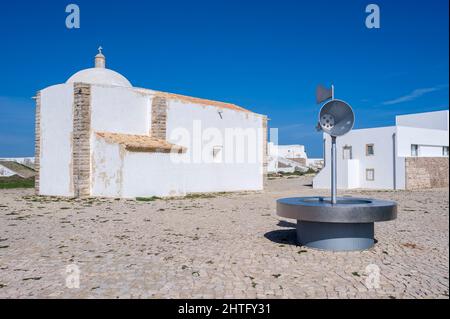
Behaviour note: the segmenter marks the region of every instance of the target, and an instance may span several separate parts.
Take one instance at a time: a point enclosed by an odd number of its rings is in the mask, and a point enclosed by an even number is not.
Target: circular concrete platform
[[[391,201],[363,198],[344,197],[338,198],[336,204],[332,204],[330,198],[324,197],[296,197],[292,198],[285,198],[277,200],[277,215],[282,217],[296,219],[297,221],[297,239],[300,244],[308,247],[326,250],[340,251],[359,250],[367,249],[373,246],[374,242],[374,222],[388,221],[397,218],[397,204]]]

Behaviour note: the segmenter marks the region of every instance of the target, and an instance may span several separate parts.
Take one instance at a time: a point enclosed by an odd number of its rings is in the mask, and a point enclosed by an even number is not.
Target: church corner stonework
[[[267,145],[268,137],[268,120],[267,116],[264,116],[262,120],[263,143],[263,187],[264,189],[267,185],[268,164],[268,149]]]
[[[167,108],[167,102],[166,98],[155,95],[152,102],[151,117],[151,121],[150,136],[161,139],[165,140],[166,136]]]
[[[35,112],[35,169],[36,173],[35,178],[35,194],[38,195],[40,191],[39,187],[40,179],[40,160],[41,146],[40,131],[41,109],[41,93],[40,91],[36,93],[35,101],[36,105]]]
[[[73,141],[72,166],[74,197],[86,197],[90,196],[91,188],[91,165],[90,146],[91,124],[91,87],[89,84],[81,83],[75,83],[74,86],[73,122]]]

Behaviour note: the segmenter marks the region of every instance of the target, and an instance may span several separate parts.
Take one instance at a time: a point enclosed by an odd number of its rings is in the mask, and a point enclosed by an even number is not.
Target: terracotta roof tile
[[[238,111],[247,112],[251,112],[251,111],[234,104],[205,99],[187,96],[182,95],[178,94],[163,92],[156,91],[157,96],[165,97],[169,99],[174,99],[191,103],[196,104],[198,104],[208,106],[213,106]]]
[[[126,150],[134,152],[151,152],[170,153],[168,152],[182,153],[186,152],[186,148],[178,145],[172,144],[164,140],[145,135],[139,135],[127,134],[104,132],[96,132],[97,136],[102,138],[109,142],[119,144],[125,146]]]
[[[182,95],[178,94],[159,91],[145,89],[141,88],[136,88],[142,92],[154,92],[158,96],[168,98],[166,99],[178,100],[194,104],[199,104],[201,105],[217,107],[227,109],[244,112],[253,113],[251,111],[237,105],[230,103],[211,100]]]

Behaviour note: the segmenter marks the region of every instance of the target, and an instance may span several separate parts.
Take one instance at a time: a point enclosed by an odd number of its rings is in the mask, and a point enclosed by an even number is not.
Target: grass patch
[[[136,197],[136,201],[149,202],[161,199],[161,198],[156,196],[152,196],[150,197]]]
[[[12,176],[10,177],[1,177],[0,180],[0,189],[5,189],[26,188],[33,188],[35,187],[35,183],[34,178],[26,179],[21,178],[16,176]]]
[[[298,176],[311,175],[311,174],[315,175],[317,172],[317,171],[311,168],[308,168],[308,170],[304,172],[297,171],[291,172],[287,172],[269,173],[268,175],[268,179],[273,179],[281,177],[294,177]]]
[[[188,194],[183,198],[186,199],[191,199],[208,198],[212,198],[217,197],[213,194],[203,193],[191,193],[193,194]]]

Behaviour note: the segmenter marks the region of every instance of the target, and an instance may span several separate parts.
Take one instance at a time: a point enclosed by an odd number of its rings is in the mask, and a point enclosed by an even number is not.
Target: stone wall
[[[40,150],[41,152],[40,129],[41,107],[41,94],[42,93],[38,92],[35,98],[36,105],[35,112],[35,160],[34,167],[36,172],[35,179],[35,191],[36,195],[39,195],[39,191],[40,171]]]
[[[449,187],[449,161],[448,157],[407,157],[405,160],[405,171],[406,189],[411,190],[415,189]]]
[[[151,125],[150,136],[161,139],[166,140],[166,132],[167,110],[167,102],[164,97],[154,96],[152,103],[152,108]]]
[[[90,176],[91,166],[90,145],[91,109],[91,88],[89,84],[79,83],[74,83],[74,98],[73,121],[73,159],[72,163],[73,167],[73,175],[74,197],[83,197],[90,196],[90,184],[91,180]]]

